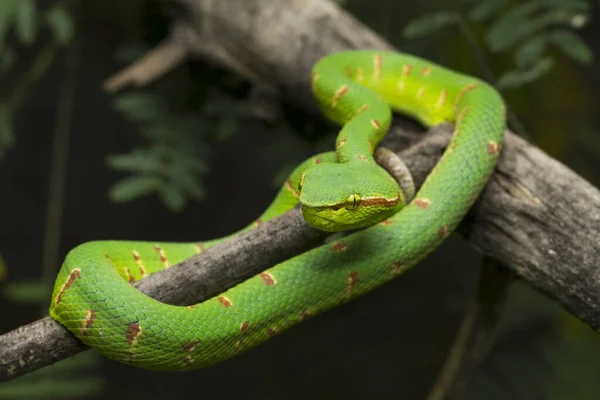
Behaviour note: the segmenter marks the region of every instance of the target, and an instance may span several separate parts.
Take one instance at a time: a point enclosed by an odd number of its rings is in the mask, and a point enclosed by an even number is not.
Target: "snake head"
[[[356,161],[343,163],[323,163],[312,166],[304,172],[299,186],[300,192],[300,201],[304,218],[309,225],[317,229],[330,232],[334,232],[361,228],[369,226],[388,218],[405,205],[403,194],[396,181],[381,167],[373,162]]]

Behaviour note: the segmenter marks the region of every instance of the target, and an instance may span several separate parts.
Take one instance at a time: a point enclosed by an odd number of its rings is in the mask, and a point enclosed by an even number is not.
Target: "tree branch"
[[[517,275],[545,293],[593,328],[600,332],[600,271],[596,267],[600,262],[600,192],[587,181],[537,148],[509,133],[495,177],[481,200],[479,209],[462,224],[461,232],[480,252],[499,261],[513,270]],[[394,49],[385,40],[361,24],[351,15],[328,0],[295,1],[247,0],[231,0],[224,2],[209,0],[164,0],[179,5],[188,17],[178,20],[173,31],[188,49],[188,54],[210,60],[237,71],[235,65],[244,64],[246,72],[244,76],[252,81],[269,82],[276,86],[283,97],[309,111],[317,110],[310,89],[310,71],[313,63],[325,55],[342,49],[357,48]],[[217,49],[212,53],[206,48]]]
[[[488,354],[495,339],[495,331],[500,319],[506,300],[507,291],[513,279],[513,274],[502,266],[495,260],[488,257],[484,257],[476,295],[469,307],[456,336],[445,364],[436,383],[426,400],[451,400],[460,399],[466,386],[467,380]]]
[[[509,132],[495,174],[476,205],[460,227],[459,232],[479,251],[509,267],[514,273],[548,295],[594,329],[600,331],[600,233],[600,191],[559,162]],[[314,62],[325,54],[348,48],[368,48],[391,49],[390,45],[327,0],[296,1],[248,0],[169,0],[183,6],[190,18],[177,20],[171,35],[188,55],[199,55],[232,69],[254,82],[269,82],[287,99],[309,111],[317,111],[310,92],[309,73]],[[276,220],[209,250],[175,268],[160,272],[139,282],[138,288],[169,303],[188,304],[198,302],[304,249],[322,238],[303,223],[298,211],[294,210]],[[0,337],[0,383],[81,351],[84,347],[55,322],[45,318]],[[419,185],[438,159],[451,134],[451,127],[444,125],[425,136],[423,140],[401,153]],[[407,140],[391,132],[383,143],[396,152]],[[188,293],[198,293],[195,299],[188,298]]]
[[[179,65],[186,58],[185,48],[181,46],[176,42],[168,39],[150,51],[146,55],[109,78],[103,84],[104,90],[110,93],[113,93],[130,84],[137,87],[141,87],[146,85],[162,76]]]
[[[167,304],[186,305],[199,303],[270,267],[318,244],[326,237],[325,233],[311,228],[305,222],[298,207],[289,212],[258,227],[226,241],[199,254],[173,267],[151,275],[135,283],[136,288],[148,295]],[[0,382],[9,380],[83,351],[87,348],[58,323],[47,317],[0,336]],[[413,172],[416,183],[420,185],[437,161],[450,136],[447,129],[440,127],[439,131],[425,136],[430,144],[411,147],[400,154]],[[389,141],[390,148],[395,149],[402,143],[413,143],[419,138],[414,135],[401,141],[396,138]]]

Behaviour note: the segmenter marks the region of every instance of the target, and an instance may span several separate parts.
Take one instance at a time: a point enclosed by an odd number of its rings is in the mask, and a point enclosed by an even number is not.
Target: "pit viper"
[[[450,70],[421,58],[402,53],[367,50],[353,50],[331,54],[318,61],[313,67],[311,84],[314,95],[324,116],[341,126],[333,151],[311,157],[296,168],[282,187],[271,205],[249,229],[290,209],[300,202],[305,220],[314,227],[327,231],[361,229],[287,260],[202,303],[186,307],[163,304],[137,291],[130,283],[180,262],[216,244],[221,240],[202,243],[160,243],[137,241],[94,241],[77,246],[68,253],[58,274],[50,302],[50,315],[84,343],[109,358],[138,367],[153,370],[183,370],[205,367],[232,357],[313,316],[344,303],[393,279],[417,264],[440,244],[456,227],[480,194],[493,172],[502,146],[505,126],[505,106],[500,94],[484,81]],[[411,201],[407,202],[396,181],[373,160],[374,150],[390,127],[393,109],[412,117],[428,127],[447,121],[454,124],[453,136],[441,158]]]

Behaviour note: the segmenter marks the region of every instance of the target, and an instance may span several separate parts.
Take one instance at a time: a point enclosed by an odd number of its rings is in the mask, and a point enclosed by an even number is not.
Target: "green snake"
[[[180,262],[218,243],[223,239],[202,243],[159,243],[135,241],[98,241],[81,244],[69,252],[57,277],[51,300],[50,315],[87,345],[109,358],[138,367],[155,370],[182,370],[203,367],[228,359],[317,314],[340,305],[389,281],[415,265],[438,246],[458,225],[483,189],[494,170],[503,141],[505,122],[505,105],[498,92],[481,80],[450,70],[414,56],[399,53],[362,50],[335,53],[320,60],[314,67],[312,75],[313,93],[324,115],[342,126],[336,141],[336,151],[314,156],[297,167],[266,211],[248,229],[287,211],[300,202],[305,220],[312,226],[329,232],[367,227],[287,260],[200,304],[185,307],[163,304],[139,292],[130,283],[147,275]],[[390,126],[393,109],[414,117],[427,127],[446,121],[454,123],[453,137],[439,161],[409,204],[397,182],[373,160],[374,150]]]

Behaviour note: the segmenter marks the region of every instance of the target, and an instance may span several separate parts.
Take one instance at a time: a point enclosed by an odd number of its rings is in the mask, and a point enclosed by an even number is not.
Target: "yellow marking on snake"
[[[139,253],[135,250],[132,251],[133,258],[137,265],[142,277],[143,278],[147,276],[147,271],[144,266],[141,260]]]
[[[219,296],[217,299],[221,305],[227,308],[233,307],[231,306],[233,305],[232,301],[228,298],[224,296]]]
[[[498,155],[499,151],[499,146],[497,142],[493,141],[488,141],[487,144],[487,150],[488,154],[494,155]]]
[[[289,179],[287,179],[285,183],[285,186],[288,191],[292,193],[292,194],[297,200],[300,196],[300,194],[299,192],[293,185],[291,180]]]
[[[81,334],[86,335],[87,333],[89,328],[91,328],[96,318],[96,313],[93,309],[89,309],[86,315],[86,316],[82,322]]]
[[[361,67],[357,67],[356,70],[356,78],[355,78],[358,83],[364,82],[363,81],[364,79],[363,70]]]
[[[275,286],[277,283],[276,279],[274,277],[271,273],[265,271],[259,274],[259,275],[262,279],[265,285],[270,286]]]
[[[65,292],[76,280],[80,278],[80,275],[81,271],[78,267],[72,270],[72,271],[69,275],[66,281],[62,286],[59,292],[56,297],[55,301],[56,305],[62,301],[62,297]]]
[[[467,85],[462,88],[461,89],[457,95],[454,102],[455,109],[457,108],[461,98],[468,92],[478,87],[476,83],[472,83]]]
[[[381,78],[382,68],[382,56],[379,54],[374,54],[373,56],[373,60],[374,80],[378,82]]]
[[[342,96],[346,94],[348,91],[348,86],[346,85],[342,85],[341,87],[337,89],[333,97],[332,103],[331,104],[331,108],[334,109],[337,107],[338,103]]]
[[[159,246],[158,245],[154,245],[153,248],[158,252],[160,260],[165,268],[169,268],[169,266],[170,266],[163,249]]]
[[[125,335],[127,341],[130,346],[134,346],[137,341],[142,333],[142,329],[139,323],[138,322],[134,322],[129,324],[126,332]]]
[[[414,205],[421,209],[427,209],[431,205],[431,201],[427,198],[418,198],[413,201],[413,203]]]
[[[447,95],[447,91],[448,90],[444,89],[440,92],[440,94],[436,103],[436,108],[440,108],[443,107],[446,101]]]
[[[398,93],[400,94],[404,91],[406,84],[404,80],[399,80],[397,84]]]
[[[369,105],[368,104],[364,104],[357,110],[355,115],[357,116],[359,115],[369,107]]]

